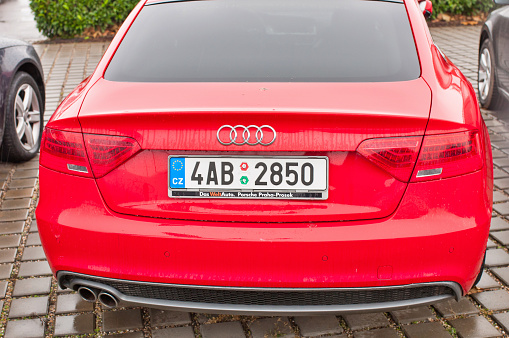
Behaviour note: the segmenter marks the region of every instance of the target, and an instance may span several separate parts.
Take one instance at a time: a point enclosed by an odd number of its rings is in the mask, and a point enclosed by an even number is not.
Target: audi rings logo
[[[268,146],[275,142],[276,138],[276,131],[271,126],[265,125],[260,126],[252,125],[247,126],[239,125],[234,126],[224,125],[217,130],[217,138],[220,144],[227,146],[234,144],[234,145],[241,146],[246,144],[252,146],[259,145]]]

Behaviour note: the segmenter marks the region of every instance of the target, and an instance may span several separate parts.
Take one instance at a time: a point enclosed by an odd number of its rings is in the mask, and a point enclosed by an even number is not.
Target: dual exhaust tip
[[[78,293],[82,298],[84,300],[88,302],[96,302],[98,299],[101,304],[107,308],[113,308],[117,307],[119,302],[116,297],[109,293],[104,291],[84,286],[80,286],[78,289]]]

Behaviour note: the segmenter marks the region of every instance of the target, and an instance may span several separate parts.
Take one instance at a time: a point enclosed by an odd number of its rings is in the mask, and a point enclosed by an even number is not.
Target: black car
[[[45,102],[45,91],[42,66],[39,58],[33,46],[22,41],[4,38],[0,38],[0,138],[1,142],[0,149],[0,160],[5,161],[17,162],[29,160],[34,157],[39,150],[43,128],[43,118]]]
[[[509,106],[509,6],[504,6],[494,11],[490,14],[482,28],[480,41],[478,71],[478,91],[480,103],[483,108],[495,109],[499,109],[505,106]],[[494,0],[496,4],[503,5],[509,5],[509,0]]]

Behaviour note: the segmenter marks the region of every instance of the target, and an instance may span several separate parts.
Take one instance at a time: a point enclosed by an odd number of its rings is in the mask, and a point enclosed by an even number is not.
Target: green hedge
[[[433,6],[434,18],[440,13],[459,14],[470,16],[479,14],[481,12],[488,12],[494,5],[493,0],[430,0],[433,2]]]
[[[38,30],[46,36],[51,38],[55,37],[70,38],[80,36],[86,28],[92,27],[95,29],[105,30],[110,27],[121,24],[139,1],[140,0],[30,0],[30,6],[34,14]]]

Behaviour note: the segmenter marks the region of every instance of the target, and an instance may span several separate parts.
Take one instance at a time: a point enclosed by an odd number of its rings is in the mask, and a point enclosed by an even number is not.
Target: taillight
[[[481,155],[481,146],[478,132],[472,131],[467,132],[426,136],[424,140],[417,164],[412,177],[412,182],[417,182],[432,179],[438,179],[456,176],[476,171],[482,168],[483,164],[483,159]]]
[[[476,171],[482,168],[483,164],[480,141],[478,132],[471,131],[467,132],[425,136],[425,137],[405,137],[370,139],[362,142],[356,151],[385,170],[398,180],[405,182],[418,182],[452,177]]]
[[[85,134],[84,136],[86,149],[95,178],[99,178],[105,175],[123,163],[128,159],[134,155],[141,149],[136,140],[128,137],[112,136]]]
[[[61,172],[80,176],[100,178],[123,163],[138,152],[141,148],[134,139],[127,137],[89,134],[85,134],[55,130],[46,127],[44,132],[41,147],[40,164],[45,167]]]
[[[370,139],[361,143],[356,152],[358,152],[372,162],[385,170],[400,181],[408,182],[410,178],[417,159],[422,139],[422,137],[400,137],[396,138],[388,138]]]
[[[41,145],[40,164],[45,167],[61,172],[86,177],[92,177],[92,172],[87,157],[82,134],[73,132],[67,132],[46,128],[43,133]]]

